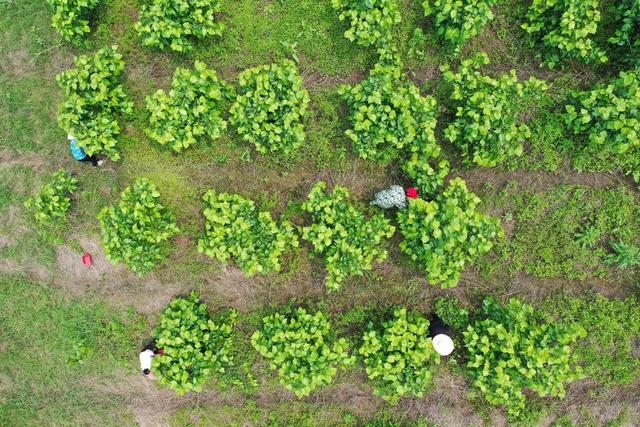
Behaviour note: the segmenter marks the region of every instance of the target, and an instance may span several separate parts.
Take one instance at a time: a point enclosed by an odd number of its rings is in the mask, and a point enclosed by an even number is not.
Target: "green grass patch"
[[[608,245],[612,241],[636,242],[640,228],[640,208],[634,195],[625,187],[610,189],[596,189],[585,186],[564,185],[552,188],[546,192],[531,191],[514,182],[509,182],[501,191],[491,190],[482,195],[486,210],[500,214],[504,225],[513,228],[512,235],[498,243],[495,249],[476,264],[484,274],[514,274],[521,270],[534,277],[582,280],[592,277],[611,278],[611,270],[604,265],[604,259],[609,252]]]
[[[575,352],[584,369],[586,377],[607,387],[613,384],[634,384],[640,376],[640,358],[634,349],[635,344],[640,338],[640,306],[636,298],[620,299],[609,299],[599,294],[574,297],[566,295],[551,296],[543,302],[543,309],[553,321],[565,324],[577,323],[585,329],[587,334],[575,348]]]
[[[2,351],[0,366],[3,404],[0,408],[0,425],[72,425],[83,424],[120,425],[132,423],[123,407],[126,403],[120,398],[101,393],[96,376],[104,376],[107,382],[117,366],[134,358],[143,332],[146,328],[144,321],[134,313],[115,310],[106,304],[91,300],[69,299],[62,293],[47,286],[17,277],[1,276],[0,281],[0,347]]]

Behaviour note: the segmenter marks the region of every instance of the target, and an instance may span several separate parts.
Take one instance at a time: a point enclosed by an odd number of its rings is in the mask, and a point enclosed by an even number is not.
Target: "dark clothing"
[[[142,351],[150,350],[153,351],[154,354],[157,354],[159,350],[157,346],[156,341],[155,339],[151,339],[143,348]]]
[[[446,325],[444,323],[439,317],[433,315],[430,319],[429,333],[431,337],[435,337],[437,335],[442,334],[447,336],[451,336],[451,332],[450,328]]]
[[[92,166],[97,167],[98,165],[98,160],[96,156],[95,155],[89,156],[87,155],[86,157],[78,161],[83,162],[90,162]]]

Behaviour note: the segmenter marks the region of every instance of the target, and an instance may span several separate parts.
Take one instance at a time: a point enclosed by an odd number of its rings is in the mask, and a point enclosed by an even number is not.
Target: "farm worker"
[[[430,319],[429,333],[432,338],[432,344],[437,353],[442,356],[448,356],[454,351],[454,345],[453,341],[450,337],[450,328],[446,326],[440,318],[434,315]]]
[[[84,150],[79,146],[77,138],[70,134],[68,134],[67,138],[70,142],[70,149],[73,156],[77,161],[84,162],[90,162],[93,167],[100,166],[104,164],[104,160],[98,160],[95,155],[90,156],[86,154]]]
[[[369,204],[385,209],[395,208],[402,209],[406,208],[407,198],[417,198],[417,192],[415,188],[411,187],[405,191],[400,185],[393,185],[388,189],[383,190],[375,194],[374,200]]]
[[[151,372],[151,368],[153,359],[156,354],[163,354],[162,350],[157,348],[155,339],[152,339],[149,344],[147,344],[139,354],[139,358],[142,372],[147,377],[151,379],[156,379]]]

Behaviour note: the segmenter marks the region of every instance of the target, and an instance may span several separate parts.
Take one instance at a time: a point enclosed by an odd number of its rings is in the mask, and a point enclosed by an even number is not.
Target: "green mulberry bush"
[[[402,169],[412,180],[413,185],[416,187],[420,195],[426,198],[433,196],[437,193],[444,184],[445,179],[449,173],[451,167],[447,159],[439,159],[441,151],[439,144],[433,144],[424,147],[418,152],[411,153],[409,158],[401,164]]]
[[[266,274],[272,271],[280,271],[282,257],[288,250],[298,246],[298,239],[290,222],[283,221],[279,224],[274,221],[269,212],[259,212],[256,208],[254,202],[235,194],[219,193],[210,190],[204,196],[206,207],[203,213],[206,219],[204,236],[199,240],[198,250],[210,257],[215,258],[222,262],[227,262],[232,258],[246,274],[251,275],[257,273]]]
[[[534,0],[529,8],[527,16],[528,22],[521,26],[531,35],[531,46],[537,49],[537,57],[542,59],[550,68],[554,68],[558,63],[566,59],[574,59],[589,63],[603,63],[607,61],[606,53],[594,43],[592,37],[596,34],[601,17],[599,9],[600,4],[599,0]]]
[[[149,46],[164,49],[168,48],[177,52],[190,52],[193,48],[193,39],[202,39],[213,36],[220,36],[224,29],[224,25],[216,21],[216,17],[221,9],[221,0],[151,0],[149,4],[144,4],[139,14],[139,20],[134,27],[142,38],[144,46]]]
[[[154,185],[144,178],[140,178],[124,190],[117,205],[104,208],[98,215],[102,232],[102,241],[107,258],[114,262],[122,261],[132,270],[141,274],[146,273],[153,269],[157,262],[164,258],[164,248],[162,244],[179,232],[176,223],[175,217],[159,202],[160,194]]]
[[[181,396],[188,392],[200,392],[203,384],[213,373],[225,373],[226,369],[233,365],[232,349],[233,343],[233,329],[236,323],[237,313],[231,309],[216,322],[209,317],[206,304],[202,303],[196,293],[192,292],[188,297],[173,299],[161,314],[160,325],[155,329],[156,345],[164,352],[153,357],[152,369],[158,376],[160,383],[168,386]]]
[[[318,312],[312,315],[302,308],[298,308],[289,316],[277,313],[263,319],[263,329],[255,332],[251,339],[254,348],[263,356],[268,359],[272,370],[278,370],[280,382],[285,388],[291,391],[299,398],[306,396],[320,386],[330,384],[337,373],[338,369],[350,366],[355,363],[355,357],[349,355],[347,341],[343,338],[337,339],[330,323],[322,313]]]
[[[307,91],[303,86],[303,81],[294,62],[286,60],[279,64],[265,65],[248,69],[239,74],[239,85],[236,99],[230,110],[230,123],[236,127],[239,135],[245,140],[254,144],[259,152],[263,154],[270,153],[289,154],[298,148],[304,141],[305,137],[303,121],[310,99]]]
[[[349,106],[350,110],[349,120],[353,129],[346,130],[346,135],[352,140],[354,148],[360,157],[373,160],[383,164],[400,159],[403,171],[412,178],[415,186],[419,188],[422,194],[431,194],[441,187],[449,171],[449,164],[445,159],[438,160],[442,151],[436,140],[434,132],[437,122],[437,106],[433,96],[422,97],[418,88],[403,75],[400,64],[393,60],[387,64],[377,63],[371,71],[369,77],[355,86],[342,86],[339,93]]]
[[[566,106],[565,120],[570,130],[576,134],[583,134],[588,137],[588,141],[574,161],[574,166],[578,169],[598,169],[609,170],[618,167],[628,174],[633,175],[636,181],[640,183],[640,87],[638,79],[639,71],[620,72],[620,76],[607,85],[600,84],[589,91],[575,93],[570,104]]]
[[[518,82],[515,70],[496,79],[482,74],[480,68],[489,63],[488,57],[484,52],[472,58],[462,61],[458,74],[453,72],[446,65],[442,67],[445,80],[453,86],[452,98],[457,108],[455,121],[445,131],[445,137],[461,149],[465,162],[470,165],[474,163],[480,166],[496,166],[511,157],[523,155],[523,141],[531,135],[530,128],[519,120],[519,114],[523,107],[522,102],[537,98],[548,87],[545,83],[532,77],[524,83]]]
[[[25,204],[26,207],[34,210],[34,216],[37,222],[43,224],[52,223],[56,221],[64,220],[69,209],[71,201],[67,194],[72,193],[77,190],[78,180],[64,170],[60,170],[55,173],[50,181],[42,187],[36,196],[27,200]]]
[[[52,20],[52,25],[65,40],[72,43],[77,46],[82,45],[84,38],[90,31],[88,17],[99,4],[101,0],[47,0],[54,13]]]
[[[123,87],[119,82],[119,78],[124,68],[122,57],[117,51],[117,46],[102,49],[92,56],[80,56],[75,59],[75,68],[62,73],[57,76],[58,83],[64,91],[66,98],[60,107],[58,115],[59,126],[64,130],[77,138],[79,146],[83,148],[88,155],[103,154],[114,160],[120,159],[120,153],[117,144],[117,138],[121,130],[117,120],[118,115],[132,114],[133,104],[125,93]]]
[[[458,299],[454,297],[438,297],[434,303],[434,312],[443,322],[445,324],[457,330],[464,330],[469,323],[469,311],[463,307]]]
[[[349,106],[350,111],[349,120],[353,128],[346,131],[346,135],[352,140],[355,149],[360,157],[377,161],[386,164],[398,158],[403,149],[410,151],[417,151],[425,146],[437,145],[434,133],[437,121],[436,117],[437,111],[435,99],[429,96],[422,97],[417,87],[402,75],[401,67],[393,65],[384,65],[377,63],[371,71],[368,78],[353,86],[342,86],[339,93]]]
[[[207,136],[212,140],[218,140],[227,127],[227,123],[222,117],[222,104],[231,93],[232,89],[225,83],[218,79],[216,72],[207,68],[203,62],[196,61],[193,70],[178,68],[174,74],[171,89],[168,94],[161,90],[157,91],[153,96],[146,98],[146,107],[150,114],[150,128],[146,129],[147,135],[153,140],[163,145],[167,145],[178,153],[202,140]]]
[[[463,44],[469,39],[478,35],[484,27],[494,16],[491,8],[496,4],[496,0],[428,0],[421,2],[426,16],[434,16],[438,34],[441,37],[454,48],[456,54],[458,53]]]
[[[400,245],[401,250],[426,271],[429,282],[434,285],[439,285],[443,288],[456,287],[466,263],[481,254],[488,252],[493,247],[495,239],[504,236],[498,219],[483,214],[477,210],[481,200],[468,190],[464,181],[458,177],[449,182],[449,187],[433,201],[427,201],[420,199],[408,199],[408,209],[397,211],[400,230],[404,238]]]
[[[535,313],[533,307],[511,298],[503,308],[493,299],[486,299],[483,304],[479,319],[469,326],[463,334],[468,356],[467,371],[473,379],[473,385],[481,391],[490,404],[506,406],[510,419],[517,419],[525,407],[526,400],[524,390],[528,389],[543,397],[548,395],[561,398],[565,396],[564,384],[581,377],[581,367],[576,364],[576,359],[571,347],[579,337],[585,337],[585,332],[581,327],[574,325],[565,326],[554,323],[543,323],[541,317]]]
[[[374,262],[379,262],[387,258],[387,251],[382,247],[386,240],[394,234],[395,229],[382,214],[377,214],[368,219],[361,210],[349,202],[350,194],[346,188],[337,185],[331,194],[325,193],[326,183],[319,182],[312,188],[307,200],[302,205],[302,210],[311,214],[312,225],[302,228],[302,238],[312,244],[315,253],[324,255],[328,276],[326,280],[326,286],[330,291],[340,289],[345,278],[351,275],[362,275],[364,271],[371,269]]]
[[[375,382],[375,394],[394,404],[402,397],[406,395],[418,397],[422,397],[426,389],[432,381],[434,367],[440,362],[440,357],[434,350],[429,333],[429,321],[419,314],[414,312],[408,313],[405,308],[395,309],[393,319],[382,323],[382,327],[379,331],[370,324],[369,329],[363,336],[363,345],[358,351],[363,357],[368,377]]]
[[[619,26],[613,36],[609,39],[609,43],[620,47],[618,54],[622,61],[636,66],[640,66],[640,2],[637,0],[619,0],[616,9],[616,20]]]
[[[332,7],[339,13],[339,21],[349,20],[350,24],[350,28],[343,34],[347,39],[362,46],[383,45],[389,42],[392,36],[393,27],[401,22],[401,15],[398,9],[397,0],[331,0]]]

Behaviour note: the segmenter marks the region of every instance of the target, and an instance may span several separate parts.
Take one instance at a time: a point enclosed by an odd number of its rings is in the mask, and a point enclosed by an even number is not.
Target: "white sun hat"
[[[453,352],[454,348],[454,344],[451,338],[444,334],[439,334],[432,338],[432,344],[437,353],[443,356],[447,356]]]

